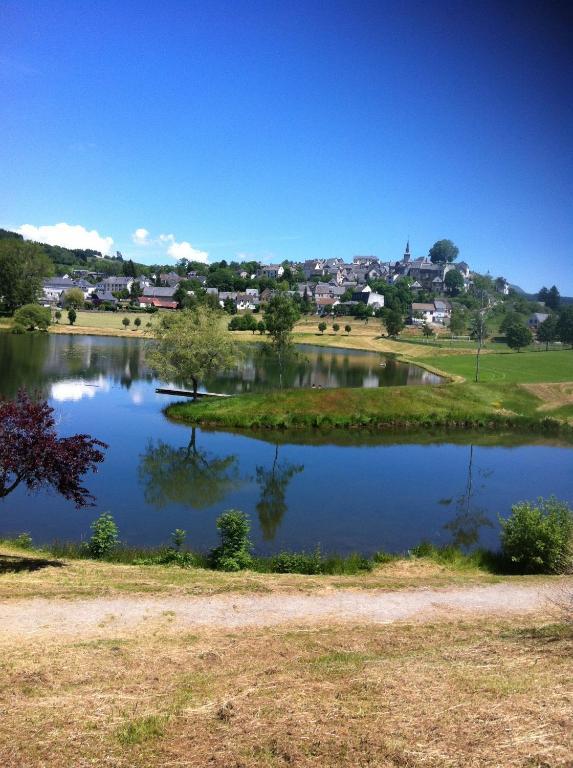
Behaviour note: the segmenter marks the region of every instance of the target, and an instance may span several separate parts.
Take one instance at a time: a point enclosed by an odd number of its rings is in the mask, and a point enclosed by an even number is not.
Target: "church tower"
[[[403,257],[403,261],[405,262],[409,262],[410,260],[410,254],[409,237],[408,239]]]

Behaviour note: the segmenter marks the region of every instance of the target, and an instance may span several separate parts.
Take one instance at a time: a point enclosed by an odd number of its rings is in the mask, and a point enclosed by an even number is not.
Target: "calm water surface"
[[[90,337],[33,335],[22,337],[0,334],[0,393],[12,395],[22,386],[42,391],[56,409],[60,435],[84,431],[109,443],[106,459],[97,475],[88,475],[87,484],[98,500],[95,508],[80,511],[54,494],[27,495],[20,488],[0,503],[0,535],[29,531],[37,542],[88,537],[90,521],[102,511],[112,511],[125,542],[149,545],[167,541],[172,530],[186,528],[190,545],[202,549],[216,544],[215,518],[226,508],[240,508],[249,514],[253,523],[253,540],[258,552],[269,552],[284,548],[309,549],[318,544],[328,551],[404,551],[424,538],[439,543],[496,546],[498,537],[497,514],[506,515],[515,501],[553,494],[573,502],[572,448],[542,443],[487,446],[468,439],[467,444],[438,441],[419,444],[379,441],[368,435],[321,437],[316,434],[289,436],[267,434],[261,437],[195,430],[168,422],[161,409],[173,399],[155,392],[156,383],[144,365],[142,346],[137,340]],[[303,386],[381,386],[389,374],[404,384],[424,381],[424,374],[413,366],[381,368],[379,355],[319,351],[310,353],[310,363],[295,361],[289,384]],[[275,381],[272,364],[247,358],[243,363],[244,380],[237,374],[207,384],[220,390],[263,389]]]

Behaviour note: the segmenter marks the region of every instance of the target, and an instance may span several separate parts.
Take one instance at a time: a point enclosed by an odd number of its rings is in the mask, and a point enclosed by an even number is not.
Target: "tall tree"
[[[199,306],[192,310],[186,310],[163,316],[155,331],[157,342],[147,353],[146,358],[149,364],[159,377],[167,381],[172,380],[187,383],[191,382],[193,387],[193,398],[196,399],[199,381],[209,376],[230,368],[237,361],[237,352],[229,331],[222,326],[220,313],[205,306]]]
[[[82,309],[84,306],[84,293],[80,288],[76,287],[72,287],[65,292],[63,296],[63,306],[67,308]]]
[[[77,508],[93,504],[93,496],[81,483],[84,473],[97,470],[97,465],[103,461],[106,444],[85,434],[78,434],[63,438],[57,436],[52,408],[44,401],[34,401],[25,392],[20,392],[16,400],[0,401],[0,498],[5,497],[23,483],[30,493],[46,487],[52,487],[65,498],[73,501]]]
[[[538,293],[537,297],[539,302],[544,303],[546,303],[549,291],[548,291],[547,287],[543,286]]]
[[[277,355],[279,364],[279,383],[282,388],[283,372],[283,366],[285,357],[292,347],[292,331],[299,317],[299,310],[289,295],[284,293],[279,293],[271,298],[266,307],[264,318],[267,331],[271,338],[272,345]]]
[[[388,336],[393,337],[398,335],[404,327],[404,321],[401,313],[395,308],[384,313],[383,320]]]
[[[557,310],[560,305],[560,295],[559,291],[554,284],[549,290],[545,302],[546,306],[553,310]]]
[[[557,332],[560,341],[570,344],[573,349],[573,306],[569,306],[561,312],[557,325]]]
[[[548,350],[549,344],[557,339],[558,335],[558,327],[557,329],[558,319],[556,315],[553,314],[548,316],[544,322],[540,324],[537,333],[537,337],[540,342],[544,342],[546,345],[546,351]]]
[[[452,296],[456,296],[464,289],[464,280],[462,275],[456,268],[448,270],[443,281],[448,292]]]
[[[35,302],[41,290],[43,279],[53,274],[53,264],[37,244],[15,239],[2,239],[0,243],[0,300],[7,311],[11,313],[21,305]]]
[[[450,239],[443,239],[434,243],[429,252],[429,256],[432,263],[446,263],[455,261],[459,254],[459,249]]]
[[[532,343],[533,337],[531,331],[525,325],[516,323],[509,327],[506,332],[506,339],[507,345],[512,349],[516,349],[519,353],[522,348],[527,346]]]

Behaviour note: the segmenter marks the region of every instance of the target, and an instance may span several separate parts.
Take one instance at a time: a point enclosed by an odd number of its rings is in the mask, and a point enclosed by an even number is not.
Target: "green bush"
[[[570,570],[573,562],[573,514],[567,503],[560,501],[553,496],[548,499],[539,498],[537,504],[530,502],[522,502],[513,506],[511,515],[507,520],[499,518],[502,528],[501,540],[503,557],[512,568],[524,573],[558,573]]]
[[[324,564],[322,554],[318,547],[311,553],[282,552],[270,557],[268,565],[271,573],[296,573],[309,575],[313,575],[322,573],[324,569]]]
[[[25,304],[14,312],[14,321],[15,325],[19,325],[29,330],[34,330],[37,328],[41,330],[46,330],[51,322],[51,310],[47,307],[43,307],[36,304]]]
[[[237,571],[251,567],[253,562],[251,554],[252,545],[248,537],[250,530],[250,523],[246,514],[241,511],[232,509],[226,511],[217,519],[216,524],[219,531],[221,541],[220,546],[214,549],[211,554],[211,561],[214,568],[225,571]]]
[[[118,528],[111,514],[107,513],[102,513],[91,525],[92,535],[86,546],[90,556],[99,559],[103,559],[109,555],[117,546],[119,542],[118,535]]]
[[[13,326],[11,330],[11,334],[21,335],[26,333],[26,328],[22,325],[18,323]]]

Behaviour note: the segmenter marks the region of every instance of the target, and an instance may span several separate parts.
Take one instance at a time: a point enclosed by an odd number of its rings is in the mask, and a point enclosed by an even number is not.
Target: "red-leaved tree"
[[[93,505],[94,497],[81,483],[83,475],[90,470],[95,472],[99,463],[103,461],[106,444],[87,435],[77,434],[70,437],[59,438],[56,433],[52,407],[45,401],[35,401],[24,392],[20,392],[15,400],[0,401],[0,498],[5,497],[23,482],[31,493],[45,487],[51,487],[79,507]]]

